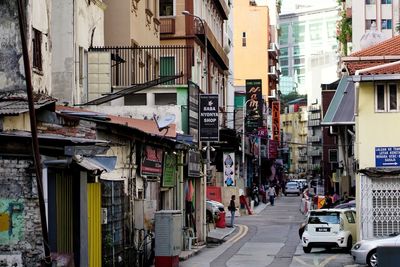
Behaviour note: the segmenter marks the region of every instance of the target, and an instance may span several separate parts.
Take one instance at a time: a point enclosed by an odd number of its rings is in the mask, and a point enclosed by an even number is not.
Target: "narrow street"
[[[360,265],[355,265],[350,255],[342,250],[334,249],[330,250],[320,249],[313,249],[309,255],[303,252],[298,234],[298,229],[305,216],[299,212],[300,197],[294,196],[283,197],[277,199],[274,206],[267,205],[258,215],[238,217],[235,223],[237,226],[235,232],[227,238],[227,241],[218,247],[206,248],[197,255],[185,261],[180,263],[180,266],[187,267],[203,267],[207,266],[216,267],[226,266],[233,267],[245,266],[258,267],[266,266],[273,267],[310,267],[314,266],[323,267],[357,267]]]

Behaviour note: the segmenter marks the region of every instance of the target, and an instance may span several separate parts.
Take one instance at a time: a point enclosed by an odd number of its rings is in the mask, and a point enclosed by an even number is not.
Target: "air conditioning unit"
[[[267,97],[270,98],[276,99],[276,90],[274,89],[270,91],[270,95]]]

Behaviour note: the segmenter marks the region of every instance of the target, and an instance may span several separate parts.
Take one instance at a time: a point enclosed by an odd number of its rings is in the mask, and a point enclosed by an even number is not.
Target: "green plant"
[[[347,42],[351,40],[352,35],[352,31],[351,18],[346,17],[346,11],[342,11],[341,14],[341,19],[338,23],[337,33],[337,37],[338,41],[342,44],[343,50],[343,54],[346,56],[348,52],[347,47]]]

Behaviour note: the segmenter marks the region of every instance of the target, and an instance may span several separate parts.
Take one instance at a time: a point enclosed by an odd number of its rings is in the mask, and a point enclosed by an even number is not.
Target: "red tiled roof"
[[[348,57],[353,57],[374,56],[389,56],[400,55],[400,36],[396,36],[394,37],[389,39],[362,50],[353,53]]]
[[[106,114],[104,114],[83,109],[65,106],[56,106],[56,111],[63,111],[93,113],[93,115],[103,115],[110,119],[109,123],[110,122],[116,124],[123,125],[134,128],[153,135],[164,136],[166,129],[160,132],[157,127],[156,123],[152,120],[144,120],[118,116]],[[165,136],[167,137],[176,138],[176,125],[171,123],[169,130]]]
[[[367,68],[385,64],[389,62],[379,61],[359,61],[357,62],[349,62],[346,64],[350,75],[354,75],[355,71]],[[381,68],[379,69],[373,70],[366,72],[361,73],[361,75],[367,75],[388,74],[400,74],[400,64],[398,65],[390,66]]]

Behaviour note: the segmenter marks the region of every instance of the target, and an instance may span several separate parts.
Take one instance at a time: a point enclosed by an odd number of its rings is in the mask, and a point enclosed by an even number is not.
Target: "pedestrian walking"
[[[274,206],[274,199],[276,194],[275,189],[272,184],[271,184],[268,191],[269,200],[271,204],[271,206]]]
[[[229,227],[234,227],[234,220],[236,208],[235,203],[235,195],[232,195],[231,198],[230,203],[228,207],[228,209],[231,213],[231,223]]]

